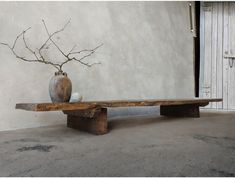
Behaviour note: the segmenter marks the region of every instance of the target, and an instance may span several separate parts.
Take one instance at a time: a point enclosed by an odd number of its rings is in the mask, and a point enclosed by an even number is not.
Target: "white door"
[[[213,103],[207,106],[208,108],[230,110],[235,110],[235,2],[221,2],[215,3],[209,2],[201,3],[200,42],[201,49],[200,64],[200,97],[207,98],[223,98],[223,103]]]

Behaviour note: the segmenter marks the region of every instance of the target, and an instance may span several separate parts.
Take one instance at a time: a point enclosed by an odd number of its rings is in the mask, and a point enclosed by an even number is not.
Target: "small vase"
[[[57,72],[55,72],[55,74],[51,79],[49,85],[49,92],[51,100],[53,103],[60,102],[69,102],[71,96],[72,88],[72,84],[70,79],[68,78],[66,73],[61,71]]]

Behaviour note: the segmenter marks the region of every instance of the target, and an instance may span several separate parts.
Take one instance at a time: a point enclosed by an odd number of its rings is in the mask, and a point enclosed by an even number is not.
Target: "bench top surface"
[[[101,101],[88,101],[69,103],[20,103],[16,104],[16,109],[21,109],[29,111],[49,111],[70,110],[79,110],[90,109],[100,107],[108,108],[109,107],[123,107],[144,106],[155,106],[166,105],[164,106],[170,105],[174,105],[193,104],[197,104],[202,106],[206,105],[210,102],[220,102],[223,100],[220,98],[208,99],[204,99],[195,98],[191,99],[162,99],[142,100],[121,100]]]

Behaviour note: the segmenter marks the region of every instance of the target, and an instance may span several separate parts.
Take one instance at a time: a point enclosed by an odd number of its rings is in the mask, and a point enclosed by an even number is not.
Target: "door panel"
[[[235,63],[234,59],[229,57],[228,59],[227,59],[229,63],[228,72],[229,76],[228,77],[228,109],[235,109]],[[235,17],[235,3],[230,3],[228,4],[228,8],[229,30],[229,41],[228,39],[229,47],[229,56],[234,56],[235,54]]]
[[[201,34],[201,60],[200,83],[200,96],[204,98],[223,98],[223,103],[214,103],[208,106],[207,108],[231,110],[235,109],[235,60],[230,56],[235,56],[235,3],[232,2],[228,3],[201,3],[201,22],[200,26]]]
[[[224,21],[223,26],[223,53],[229,50],[228,40],[229,38],[229,28],[228,23],[229,25],[228,10],[228,3],[224,3],[223,7],[224,11],[223,18]],[[223,58],[223,109],[228,109],[228,60],[225,60],[225,58]]]

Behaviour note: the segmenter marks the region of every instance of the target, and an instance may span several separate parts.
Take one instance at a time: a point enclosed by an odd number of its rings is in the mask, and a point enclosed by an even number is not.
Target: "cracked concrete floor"
[[[12,131],[8,131],[0,132],[0,176],[235,176],[235,113],[207,112],[202,112],[201,118],[168,118],[155,115],[144,117],[109,118],[111,131],[107,135],[96,136],[86,133],[70,129],[63,125],[61,126],[45,127]]]

